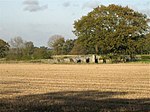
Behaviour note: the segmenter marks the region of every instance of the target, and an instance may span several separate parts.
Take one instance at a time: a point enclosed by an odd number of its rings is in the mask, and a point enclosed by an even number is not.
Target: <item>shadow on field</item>
[[[18,97],[10,99],[0,99],[0,112],[150,112],[150,99],[126,99],[112,98],[115,96],[120,95],[118,96],[122,95],[129,94],[125,92],[108,92],[88,91],[81,91],[75,92],[71,91],[67,92],[69,91],[65,92],[58,92],[52,93],[40,94],[25,96]]]

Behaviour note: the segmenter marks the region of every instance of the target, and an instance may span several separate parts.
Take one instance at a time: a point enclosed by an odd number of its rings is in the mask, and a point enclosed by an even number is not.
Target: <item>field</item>
[[[43,64],[0,64],[0,112],[150,112],[150,65],[148,64],[93,64],[88,65],[84,64],[78,65],[79,64],[71,65],[59,64],[55,65]]]

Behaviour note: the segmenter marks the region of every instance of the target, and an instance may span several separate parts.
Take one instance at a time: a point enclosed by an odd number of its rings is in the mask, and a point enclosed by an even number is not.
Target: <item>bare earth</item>
[[[104,64],[96,65],[59,65],[37,64],[0,64],[0,112],[36,112],[118,112],[127,112],[131,111],[136,112],[150,112],[150,64],[110,64],[102,65]]]

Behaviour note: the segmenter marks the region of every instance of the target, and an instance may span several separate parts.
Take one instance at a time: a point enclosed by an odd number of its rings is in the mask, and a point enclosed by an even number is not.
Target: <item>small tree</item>
[[[24,41],[21,37],[17,36],[19,37],[12,38],[9,43],[10,43],[10,50],[7,58],[11,59],[15,59],[20,60],[22,58],[23,54],[23,50],[25,46],[24,45]]]
[[[24,43],[23,54],[23,59],[32,59],[33,57],[34,50],[34,46],[33,42],[29,41],[31,42],[26,42]]]
[[[59,39],[63,39],[64,37],[60,35],[54,35],[50,37],[48,41],[48,46],[53,49],[54,49],[54,45]]]

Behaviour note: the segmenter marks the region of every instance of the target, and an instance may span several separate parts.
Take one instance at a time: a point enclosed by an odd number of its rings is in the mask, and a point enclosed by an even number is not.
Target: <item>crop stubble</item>
[[[38,94],[42,94],[50,92],[77,91],[90,91],[95,90],[101,92],[105,92],[109,91],[116,92],[126,92],[129,94],[123,94],[125,95],[119,94],[112,97],[116,98],[125,98],[129,99],[144,98],[150,98],[150,66],[147,64],[110,64],[90,65],[62,65],[36,64],[0,64],[0,98],[10,98],[18,96]]]

